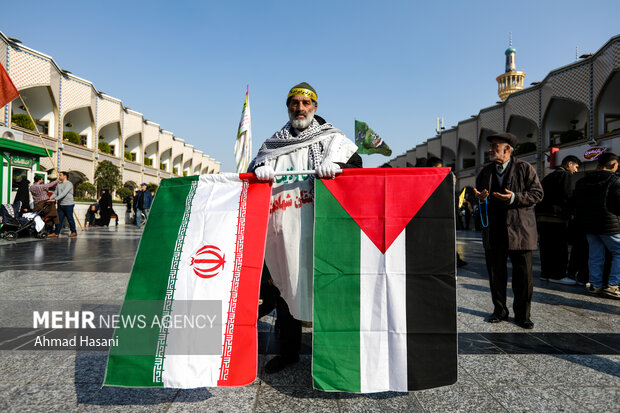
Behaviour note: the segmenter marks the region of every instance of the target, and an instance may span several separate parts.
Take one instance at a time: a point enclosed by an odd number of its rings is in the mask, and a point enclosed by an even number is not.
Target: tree
[[[108,161],[102,161],[98,163],[95,173],[95,180],[98,190],[107,189],[112,192],[121,186],[121,174],[119,168],[112,163]]]
[[[132,195],[132,191],[129,188],[125,187],[121,187],[116,193],[117,196],[122,200],[126,198],[127,197]]]
[[[92,184],[88,182],[82,182],[75,188],[76,196],[80,198],[94,198],[96,194],[96,187]]]
[[[150,183],[148,184],[147,185],[147,190],[154,194],[158,189],[158,185],[154,183]]]
[[[98,148],[101,152],[109,154],[111,153],[111,149],[110,145],[106,142],[103,141],[99,141],[98,146]]]

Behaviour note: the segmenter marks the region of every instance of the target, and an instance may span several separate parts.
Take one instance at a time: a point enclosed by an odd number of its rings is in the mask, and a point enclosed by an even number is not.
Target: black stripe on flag
[[[418,390],[453,384],[457,379],[456,287],[455,246],[455,198],[453,176],[450,172],[406,227],[406,250],[407,354],[408,390]]]

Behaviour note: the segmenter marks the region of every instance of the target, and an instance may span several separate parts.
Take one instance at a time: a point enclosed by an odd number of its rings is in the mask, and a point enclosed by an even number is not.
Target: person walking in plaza
[[[257,155],[251,163],[248,170],[255,173],[259,180],[273,182],[272,202],[286,197],[310,199],[295,208],[273,208],[270,213],[265,253],[265,269],[262,283],[264,306],[260,313],[269,313],[275,306],[277,313],[276,322],[280,352],[264,366],[268,374],[277,372],[298,361],[301,342],[301,321],[312,321],[312,261],[314,206],[313,200],[314,188],[314,175],[287,175],[275,178],[276,171],[316,170],[319,178],[334,178],[340,168],[353,167],[362,167],[362,158],[356,154],[357,146],[339,130],[316,114],[318,100],[316,91],[304,81],[290,89],[286,99],[289,121],[261,146]]]
[[[56,187],[54,192],[50,198],[52,202],[56,202],[58,206],[59,223],[56,227],[55,232],[49,235],[48,238],[52,238],[59,237],[65,217],[66,217],[70,227],[70,232],[69,237],[73,237],[77,236],[75,221],[73,217],[73,211],[75,205],[73,195],[73,185],[68,178],[68,172],[59,172],[59,182]]]
[[[577,182],[575,189],[575,198],[578,223],[585,232],[587,237],[589,248],[589,292],[613,298],[620,298],[620,177],[615,173],[618,168],[618,156],[610,152],[601,154],[597,161],[597,171],[588,174]],[[603,286],[603,275],[605,264],[605,251],[606,247],[611,254],[611,268],[607,287]]]
[[[533,292],[532,269],[532,251],[537,248],[537,236],[534,205],[543,199],[543,190],[535,170],[530,164],[513,157],[512,154],[517,142],[515,135],[503,132],[493,134],[487,138],[490,143],[489,152],[491,163],[484,167],[476,178],[475,194],[482,204],[482,214],[487,216],[482,220],[483,232],[483,242],[494,311],[486,320],[491,323],[497,323],[508,319],[509,313],[506,302],[507,274],[507,258],[512,262],[512,287],[514,295],[513,306],[516,324],[525,329],[532,329],[534,325],[530,318],[530,311]]]
[[[142,214],[144,214],[145,220],[148,216],[153,199],[151,192],[147,190],[147,184],[142,182],[140,190],[137,193],[134,202],[136,210],[136,222],[137,228],[141,228],[141,222]]]
[[[571,203],[573,190],[572,175],[577,172],[582,162],[577,157],[570,155],[564,158],[560,167],[550,174],[543,178],[541,183],[544,191],[544,199],[535,206],[538,226],[541,267],[540,279],[556,283],[575,286],[577,280],[567,277],[568,255],[568,224],[571,217],[572,209]]]

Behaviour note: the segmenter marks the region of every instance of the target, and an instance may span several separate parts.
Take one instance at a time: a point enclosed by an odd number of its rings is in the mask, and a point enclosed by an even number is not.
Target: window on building
[[[80,135],[80,144],[83,146],[87,146],[87,135]]]
[[[115,155],[115,145],[109,145],[110,149],[110,154]]]

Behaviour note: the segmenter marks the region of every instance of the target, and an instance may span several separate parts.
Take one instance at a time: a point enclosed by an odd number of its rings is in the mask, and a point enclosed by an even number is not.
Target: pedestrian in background
[[[544,199],[535,206],[538,227],[541,267],[541,279],[556,283],[568,285],[576,285],[576,280],[567,276],[568,256],[568,226],[573,207],[572,202],[573,186],[572,175],[577,172],[581,162],[577,157],[570,155],[564,158],[560,167],[544,178],[541,183],[544,191]]]
[[[151,192],[147,190],[147,183],[142,183],[139,191],[138,191],[134,200],[136,211],[136,224],[138,228],[141,228],[141,222],[142,214],[144,214],[145,219],[148,218],[148,214],[150,210],[153,199]]]
[[[613,153],[609,152],[601,155],[597,161],[597,171],[588,174],[577,182],[575,189],[575,198],[578,222],[586,233],[589,249],[589,265],[590,281],[589,292],[613,298],[620,298],[620,177],[615,173],[618,168],[618,156]],[[607,286],[603,286],[603,276],[605,264],[605,251],[606,247],[611,254],[611,267]]]
[[[73,196],[73,185],[69,180],[68,172],[59,172],[59,182],[56,187],[54,192],[51,197],[52,202],[56,202],[58,206],[58,210],[59,222],[54,233],[49,235],[48,238],[54,238],[60,235],[65,216],[67,218],[70,228],[70,232],[69,237],[73,237],[77,236],[76,225],[73,216],[73,212],[75,204]]]

